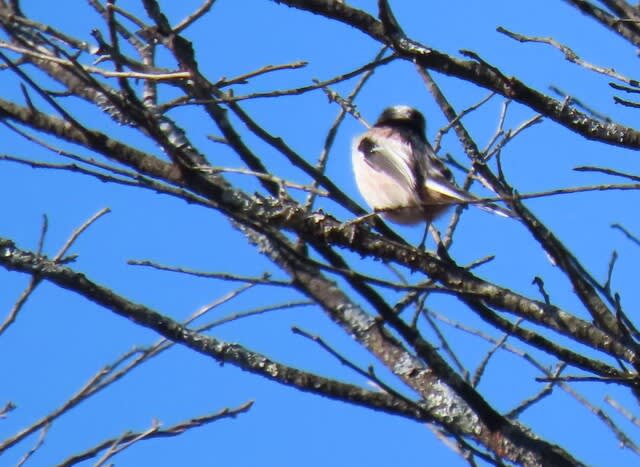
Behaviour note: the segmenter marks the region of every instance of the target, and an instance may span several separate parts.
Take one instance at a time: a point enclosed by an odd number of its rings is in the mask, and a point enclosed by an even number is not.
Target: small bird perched
[[[383,217],[395,223],[409,225],[427,221],[427,226],[450,207],[458,203],[478,200],[472,195],[454,185],[452,174],[435,154],[425,137],[426,124],[424,116],[417,110],[409,106],[397,105],[385,109],[372,128],[354,140],[352,148],[352,160],[356,183],[361,194],[368,204],[376,211],[381,211]],[[510,213],[496,206],[481,205],[482,208],[503,216],[510,216]]]

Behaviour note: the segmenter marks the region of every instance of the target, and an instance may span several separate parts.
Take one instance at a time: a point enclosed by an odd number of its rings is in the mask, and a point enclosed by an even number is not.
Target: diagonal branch
[[[640,132],[620,124],[600,122],[579,111],[532,88],[516,78],[507,76],[494,67],[485,62],[476,60],[459,60],[428,46],[423,45],[409,38],[398,28],[385,29],[391,22],[388,16],[381,15],[381,22],[365,12],[333,0],[278,0],[281,3],[327,17],[344,23],[357,29],[383,44],[390,46],[400,57],[432,70],[468,81],[525,105],[588,139],[604,142],[613,145],[636,149],[640,148]],[[382,13],[390,11],[386,1],[379,0]]]

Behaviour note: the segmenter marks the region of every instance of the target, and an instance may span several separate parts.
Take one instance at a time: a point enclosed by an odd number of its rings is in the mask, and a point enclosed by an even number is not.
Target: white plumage
[[[425,137],[425,120],[422,114],[415,109],[407,106],[395,106],[385,109],[373,127],[362,135],[354,139],[352,150],[352,161],[356,183],[362,196],[373,209],[381,212],[383,216],[393,222],[401,224],[415,224],[426,221],[430,223],[450,207],[461,201],[474,201],[475,197],[455,185],[451,173],[437,157]],[[503,216],[511,215],[508,212],[496,206],[479,206]]]

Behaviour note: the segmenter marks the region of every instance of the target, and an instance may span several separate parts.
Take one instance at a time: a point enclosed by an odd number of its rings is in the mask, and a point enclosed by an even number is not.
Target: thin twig
[[[509,333],[505,333],[494,345],[487,353],[483,359],[478,366],[471,381],[472,387],[477,387],[491,358],[499,349],[503,347],[509,337]],[[524,320],[521,318],[514,323],[514,326],[518,326]]]
[[[188,16],[179,23],[173,28],[174,33],[178,34],[188,27],[208,12],[214,4],[215,0],[205,0],[205,2],[194,12]]]
[[[373,366],[369,366],[366,371],[356,365],[343,356],[329,345],[320,337],[309,333],[294,325],[291,330],[296,334],[304,337],[317,344],[335,358],[342,364],[346,366],[375,384],[375,386],[392,396],[407,403],[423,414],[429,420],[432,417],[419,404],[403,395],[382,381],[375,373]]]
[[[22,467],[35,452],[43,445],[51,425],[47,424],[47,425],[43,426],[41,430],[35,445],[26,452],[16,465],[16,467]]]
[[[615,265],[618,258],[618,253],[614,250],[611,255],[610,261],[608,266],[607,277],[603,287],[608,293],[611,293],[611,285],[612,277]]]
[[[601,409],[595,407],[569,385],[555,377],[552,383],[557,384],[564,390],[595,415],[608,427],[612,430],[623,446],[628,447],[638,453],[638,449],[628,436],[625,435]],[[454,321],[443,315],[438,314],[431,312],[434,316],[458,329],[491,342],[498,342],[495,338],[461,323]],[[553,378],[553,374],[528,354],[516,348],[506,344],[503,349],[520,356],[536,368],[550,377],[548,378]],[[525,409],[523,407],[520,412]]]
[[[39,238],[38,243],[37,250],[36,250],[38,255],[42,255],[44,250],[44,246],[47,232],[48,232],[48,216],[45,214],[43,214],[43,221]]]
[[[40,282],[37,277],[33,276],[29,279],[29,283],[20,295],[14,304],[3,322],[0,326],[0,336],[14,323],[20,311],[39,284]],[[43,253],[46,236],[48,229],[48,217],[44,214],[37,249],[37,254],[40,255]]]
[[[7,450],[34,432],[51,423],[86,399],[117,381],[143,363],[156,356],[173,345],[174,343],[163,338],[153,345],[145,349],[133,349],[124,353],[113,362],[103,367],[81,388],[59,407],[22,430],[11,437],[6,439],[0,443],[0,452]],[[231,300],[252,287],[252,284],[246,284],[241,287],[224,295],[210,304],[203,306],[192,315],[184,324],[190,323],[207,312]],[[118,368],[137,354],[136,358],[123,368]],[[218,323],[211,323],[208,327],[213,327]]]
[[[172,81],[189,79],[191,76],[189,72],[182,71],[162,72],[115,71],[108,70],[94,66],[79,64],[85,72],[99,75],[108,78],[128,78],[149,80],[158,81]],[[72,67],[77,66],[72,61],[17,46],[0,40],[0,48],[6,49],[41,60],[47,61],[61,65]]]
[[[496,94],[495,92],[491,92],[476,103],[466,108],[459,112],[457,116],[451,121],[447,122],[447,124],[438,130],[433,140],[433,146],[434,152],[438,153],[440,149],[441,141],[444,135],[450,131],[460,120],[470,113],[478,109],[494,97]]]
[[[58,467],[69,467],[95,457],[101,452],[107,448],[107,451],[95,465],[99,465],[117,453],[129,447],[134,443],[146,439],[174,437],[193,429],[204,426],[210,423],[218,421],[225,418],[233,418],[250,410],[254,402],[249,401],[233,409],[227,408],[221,410],[213,414],[196,417],[183,422],[178,423],[165,429],[160,429],[154,422],[151,428],[144,432],[138,433],[127,432],[117,438],[113,438],[105,441],[81,453],[75,455],[58,464]]]
[[[549,295],[546,291],[543,279],[536,275],[532,281],[532,284],[536,285],[546,304],[551,304],[550,296]]]
[[[40,283],[41,279],[36,276],[32,276],[29,283],[25,289],[21,294],[13,306],[4,322],[0,326],[0,336],[4,333],[9,326],[14,322],[25,303]],[[107,208],[103,208],[75,230],[72,233],[58,253],[51,259],[55,262],[61,262],[64,256],[68,250],[81,234],[92,224],[102,216],[111,211]],[[38,244],[38,254],[41,254],[44,245],[44,241],[48,226],[48,218],[44,216],[40,237]],[[0,155],[0,160],[3,158]]]
[[[480,151],[484,154],[487,154],[492,147],[505,132],[504,127],[505,122],[510,103],[513,102],[509,99],[505,99],[502,104],[497,126],[496,130],[484,149]]]
[[[544,382],[598,382],[608,384],[624,383],[626,384],[633,383],[636,378],[634,375],[630,375],[627,377],[614,377],[592,376],[573,376],[551,377],[537,377],[535,381]]]
[[[296,326],[292,326],[291,331],[295,334],[306,338],[315,343],[339,361],[343,365],[349,368],[366,379],[366,380],[370,380],[371,376],[369,372],[361,368],[343,356],[324,341],[321,337],[312,334]]]
[[[562,90],[556,86],[551,85],[550,88],[553,92],[564,99],[566,105],[572,105],[583,110],[586,113],[590,115],[594,118],[601,121],[606,122],[612,122],[612,119],[604,114],[593,109],[593,108],[574,96],[570,95]]]
[[[571,49],[552,38],[544,37],[537,37],[527,36],[512,32],[502,27],[499,27],[495,30],[505,35],[520,42],[534,42],[547,44],[552,46],[561,51],[567,60],[591,71],[608,76],[628,84],[638,84],[637,80],[629,78],[617,72],[611,68],[606,68],[594,65],[582,59]]]
[[[101,217],[111,212],[111,208],[103,208],[92,216],[80,226],[73,231],[71,235],[55,256],[53,257],[53,261],[56,262],[60,261],[69,249],[82,233],[84,232],[94,223]]]
[[[16,408],[16,406],[12,401],[8,401],[4,406],[4,407],[0,408],[0,419],[2,419],[6,418],[8,414]]]
[[[549,382],[536,394],[522,402],[505,414],[506,417],[510,419],[517,419],[523,412],[539,402],[553,393],[553,389],[556,384],[555,382]],[[558,377],[561,372],[566,368],[567,364],[563,362],[556,367],[551,377]]]
[[[389,63],[398,57],[395,55],[391,55],[380,60],[374,63],[369,63],[350,72],[322,81],[314,81],[314,84],[296,88],[263,92],[258,92],[245,95],[232,95],[228,93],[223,96],[212,99],[205,99],[185,100],[181,98],[171,102],[166,103],[159,107],[165,110],[178,106],[206,104],[210,102],[223,103],[237,102],[245,100],[264,98],[272,98],[286,96],[300,95],[309,92],[323,89],[328,86],[334,84],[351,79],[369,70]]]
[[[638,246],[640,246],[640,238],[637,237],[632,234],[625,228],[620,224],[616,223],[615,223],[611,225],[611,228],[616,229],[620,231],[630,240]]]
[[[523,122],[518,127],[506,131],[503,137],[489,153],[485,153],[484,160],[487,161],[495,156],[499,156],[506,145],[514,139],[518,135],[525,130],[543,121],[543,117],[541,114],[537,114]],[[502,170],[500,170],[501,174]]]
[[[230,79],[222,78],[213,84],[215,86],[219,88],[236,84],[246,84],[250,78],[253,78],[258,76],[276,71],[298,69],[306,67],[309,63],[305,61],[297,61],[295,62],[277,65],[267,65],[258,69],[238,76]]]
[[[94,167],[110,172],[114,174],[137,180],[145,180],[146,178],[139,173],[131,170],[127,170],[122,168],[104,163],[95,159],[81,156],[53,145],[42,139],[25,131],[7,120],[2,120],[0,123],[6,126],[11,130],[27,140],[52,152],[57,155]],[[13,161],[27,164],[34,164],[38,161],[17,158]]]
[[[444,334],[431,315],[425,310],[423,302],[426,298],[426,294],[422,294],[422,304],[420,300],[416,305],[416,306],[420,312],[420,316],[424,318],[435,333],[442,348],[450,357],[454,365],[467,381],[469,373],[449,343]]]
[[[328,192],[326,190],[322,190],[314,186],[304,185],[289,181],[269,173],[252,171],[247,169],[225,167],[203,166],[195,167],[195,169],[200,170],[206,173],[210,173],[214,174],[221,173],[234,173],[253,176],[258,178],[276,183],[283,186],[308,192],[324,197],[328,196]]]
[[[355,119],[362,124],[365,128],[369,129],[372,126],[364,119],[351,100],[343,97],[336,91],[332,89],[328,86],[323,86],[322,89],[327,97],[328,97],[329,101],[337,103],[342,109],[344,113],[348,113]]]
[[[130,447],[139,441],[153,437],[153,435],[159,431],[160,425],[158,421],[154,419],[150,427],[146,431],[135,433],[128,431],[124,433],[113,441],[109,447],[93,466],[95,467],[101,467],[111,458]]]
[[[237,281],[252,284],[258,284],[291,287],[291,282],[271,279],[269,273],[265,273],[260,277],[241,276],[228,273],[209,272],[193,270],[186,268],[167,266],[148,260],[128,260],[126,264],[137,266],[144,266],[159,270],[181,273],[198,277],[218,279],[228,281]]]
[[[605,401],[620,413],[632,423],[638,427],[640,427],[640,419],[634,415],[628,410],[615,400],[607,395],[604,399]]]
[[[134,24],[138,28],[141,30],[145,30],[150,26],[143,22],[135,15],[127,11],[118,5],[115,4],[111,6],[113,10]],[[90,0],[90,2],[94,7],[98,4],[97,0]],[[124,29],[124,27],[120,23],[120,27]],[[98,11],[100,12],[105,11],[100,9]],[[122,34],[122,29],[118,32]],[[131,34],[127,35],[130,36]]]
[[[573,169],[574,171],[585,172],[598,172],[606,174],[626,178],[635,181],[640,182],[640,176],[619,171],[610,168],[590,166],[578,166]]]
[[[28,166],[35,169],[39,169],[58,170],[72,172],[96,178],[103,182],[109,182],[129,186],[140,186],[143,184],[139,181],[131,180],[121,178],[96,170],[91,169],[74,163],[66,164],[42,162],[4,154],[0,154],[0,161],[5,161],[12,162]]]
[[[0,154],[0,161],[4,160],[30,166],[36,169],[63,170],[78,173],[96,178],[103,182],[114,183],[125,186],[142,188],[154,191],[158,193],[174,196],[190,203],[197,204],[208,207],[213,207],[212,202],[208,200],[183,189],[174,187],[138,174],[131,173],[133,180],[125,179],[114,176],[80,166],[76,164],[55,164],[42,162]]]

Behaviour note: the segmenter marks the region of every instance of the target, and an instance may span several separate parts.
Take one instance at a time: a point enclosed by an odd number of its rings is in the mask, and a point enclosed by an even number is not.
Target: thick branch
[[[354,385],[342,383],[293,368],[274,361],[265,356],[247,349],[237,344],[229,343],[198,333],[159,313],[143,305],[132,302],[103,286],[91,281],[84,275],[40,256],[18,249],[10,240],[0,238],[0,263],[5,269],[34,275],[78,294],[140,325],[151,329],[168,339],[186,346],[191,349],[225,363],[230,363],[244,370],[301,390],[362,406],[413,419],[425,421],[424,413],[417,408],[383,393],[368,391]]]

